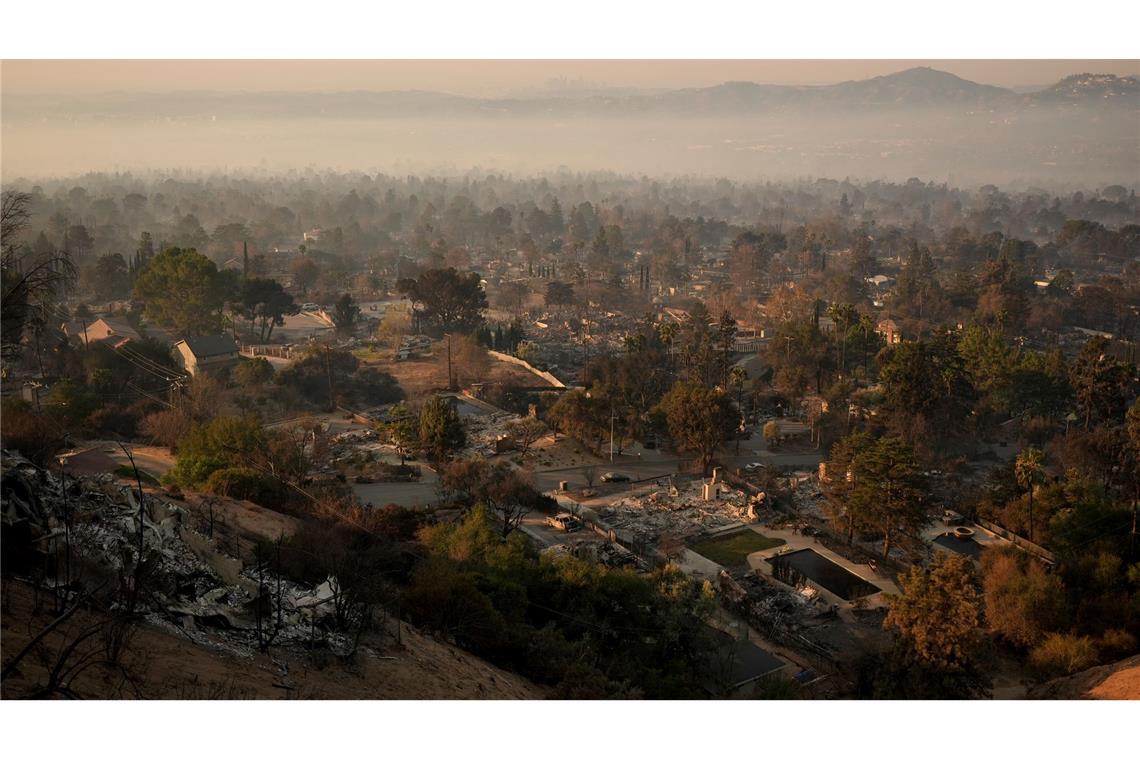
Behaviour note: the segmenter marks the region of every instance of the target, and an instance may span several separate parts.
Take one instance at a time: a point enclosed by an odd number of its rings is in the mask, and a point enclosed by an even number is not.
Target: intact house
[[[114,348],[118,348],[131,341],[141,341],[141,335],[123,319],[112,317],[101,317],[86,325],[80,320],[72,320],[64,325],[64,331],[68,337],[87,345],[99,342],[106,342]]]
[[[176,343],[174,349],[176,362],[192,377],[200,373],[212,374],[224,371],[237,365],[241,359],[238,346],[230,336],[223,335],[186,338]]]

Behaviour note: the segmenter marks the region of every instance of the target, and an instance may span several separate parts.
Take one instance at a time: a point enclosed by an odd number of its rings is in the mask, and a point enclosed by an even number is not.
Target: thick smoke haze
[[[1075,77],[1036,89],[998,87],[927,67],[826,85],[767,85],[736,81],[705,87],[638,89],[597,87],[586,79],[554,79],[543,89],[515,95],[477,96],[442,92],[407,89],[342,91],[353,78],[313,91],[199,91],[58,93],[30,61],[5,65],[2,173],[7,180],[114,170],[285,170],[303,168],[442,174],[478,169],[527,174],[566,169],[668,177],[695,175],[748,181],[812,177],[988,183],[1049,187],[1136,183],[1140,176],[1140,88],[1135,77]],[[803,64],[787,63],[786,82],[806,77]],[[1040,76],[1055,71],[1060,62],[1041,62]],[[422,62],[425,71],[436,65],[456,62]],[[622,82],[619,65],[610,81]],[[1134,64],[1125,62],[1113,68],[1127,71]]]

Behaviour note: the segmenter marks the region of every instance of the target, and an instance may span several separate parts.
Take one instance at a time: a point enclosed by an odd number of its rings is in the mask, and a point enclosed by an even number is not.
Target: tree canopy
[[[217,333],[221,328],[221,312],[232,284],[208,258],[193,249],[169,248],[153,258],[139,276],[134,287],[134,297],[145,303],[145,316],[180,336],[196,336]]]
[[[452,331],[470,332],[480,325],[488,305],[480,276],[475,272],[460,273],[454,268],[427,270],[418,277],[401,279],[397,284],[397,289],[413,303],[414,316],[424,330],[437,335]]]

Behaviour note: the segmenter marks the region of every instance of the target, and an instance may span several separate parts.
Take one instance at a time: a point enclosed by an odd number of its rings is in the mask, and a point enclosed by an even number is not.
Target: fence
[[[271,344],[243,344],[240,348],[240,353],[244,356],[254,357],[261,356],[271,356],[277,358],[288,359],[292,359],[292,348],[288,346]]]
[[[551,384],[554,388],[566,388],[565,384],[551,373],[539,370],[524,360],[514,356],[491,350],[487,352],[493,358],[522,367]]]
[[[1056,564],[1056,557],[1052,552],[1019,536],[996,524],[978,518],[977,524],[990,531],[1010,541],[1020,548],[1051,564]]]

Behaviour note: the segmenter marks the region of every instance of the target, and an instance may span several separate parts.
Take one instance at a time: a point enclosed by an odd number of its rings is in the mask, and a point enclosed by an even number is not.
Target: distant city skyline
[[[1068,75],[1085,72],[1140,76],[1140,60],[927,60],[897,59],[869,60],[4,60],[0,66],[0,89],[7,93],[62,95],[99,92],[262,91],[428,90],[475,96],[498,96],[557,89],[560,84],[587,88],[666,89],[709,86],[730,80],[780,84],[823,84],[884,75],[917,66],[929,66],[980,83],[1018,89],[1049,85]]]

